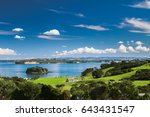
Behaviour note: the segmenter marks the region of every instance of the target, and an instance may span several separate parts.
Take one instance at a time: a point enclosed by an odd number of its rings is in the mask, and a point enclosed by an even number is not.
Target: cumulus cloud
[[[123,44],[120,45],[118,51],[122,53],[137,52],[135,53],[144,52],[150,52],[150,48],[149,48],[145,46],[144,45],[143,47],[144,43],[140,41],[136,41],[134,44],[136,45],[134,46],[126,46]]]
[[[149,48],[145,46],[139,45],[135,48],[137,52],[149,52],[150,50],[150,48]]]
[[[124,23],[124,27],[129,27],[134,28],[128,31],[134,33],[139,33],[150,34],[150,22],[146,21],[142,20],[144,19],[138,18],[125,18]]]
[[[21,28],[15,28],[11,30],[14,32],[20,32],[25,31]]]
[[[74,25],[74,27],[84,28],[92,30],[101,31],[105,31],[110,29],[97,25],[87,25],[81,24],[79,25]]]
[[[25,36],[14,35],[16,36],[14,38],[21,40],[25,39]]]
[[[92,47],[91,48],[87,47],[83,47],[85,48],[78,48],[73,50],[60,52],[60,54],[57,50],[57,53],[53,56],[64,56],[68,55],[81,54],[99,54],[112,53],[116,53],[116,49],[111,48],[103,50],[96,49]]]
[[[121,44],[125,43],[122,41],[117,42],[120,44]]]
[[[136,41],[135,43],[136,45],[140,45],[144,44],[144,43],[140,41]]]
[[[47,31],[42,34],[46,35],[50,35],[59,36],[60,34],[60,33],[57,29],[53,29],[48,31]]]
[[[15,51],[11,49],[7,48],[6,49],[0,48],[0,55],[17,55]]]
[[[137,8],[150,9],[150,0],[145,0],[145,1],[137,3],[133,5],[128,5],[131,7]]]
[[[125,45],[124,42],[121,41],[120,45],[117,49],[113,48],[103,49],[96,49],[92,47],[88,48],[90,47],[79,48],[72,50],[67,50],[60,52],[56,51],[54,56],[65,56],[69,55],[84,54],[104,54],[111,53],[109,54],[113,53],[115,54],[116,53],[135,53],[146,52],[150,52],[150,48],[145,46],[144,47],[144,43],[140,41],[135,41],[137,42],[132,41],[133,45],[134,44],[133,46],[129,45]]]
[[[127,52],[127,47],[123,44],[122,43],[119,47],[118,51],[122,53],[127,53],[128,51]]]
[[[137,51],[133,48],[135,47],[129,46],[128,45],[127,50],[130,52],[135,52]]]

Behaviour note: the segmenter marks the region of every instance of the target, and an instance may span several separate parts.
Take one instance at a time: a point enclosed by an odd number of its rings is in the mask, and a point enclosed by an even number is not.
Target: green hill
[[[82,83],[91,81],[96,82],[102,81],[106,83],[107,83],[111,80],[112,81],[118,82],[123,79],[128,78],[129,78],[136,73],[136,71],[140,70],[141,69],[150,69],[150,65],[149,63],[138,67],[135,67],[131,68],[132,70],[131,72],[125,73],[118,75],[110,76],[94,79],[93,79],[92,75],[85,76],[83,79],[85,80],[81,80],[82,78],[83,77],[78,77],[79,81],[77,82],[66,82],[67,79],[72,77],[68,77],[54,78],[41,78],[33,80],[30,80],[34,83],[39,83],[43,84],[52,85],[53,87],[57,87],[55,86],[59,84],[64,84],[63,90],[67,90],[65,89],[69,90],[73,84],[78,83]],[[150,84],[150,80],[145,81],[141,81],[135,80],[137,81],[133,81],[133,84],[136,86],[144,86]],[[107,71],[112,69],[114,67],[110,67],[102,70],[104,71],[102,72],[106,73]]]

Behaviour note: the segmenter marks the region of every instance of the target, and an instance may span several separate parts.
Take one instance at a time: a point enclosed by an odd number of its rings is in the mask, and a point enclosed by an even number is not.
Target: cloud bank
[[[77,48],[77,49],[67,51],[67,50],[60,52],[56,51],[54,55],[52,56],[59,56],[57,57],[70,55],[85,54],[105,54],[110,53],[108,54],[123,53],[135,53],[146,52],[150,52],[150,48],[146,47],[143,42],[139,41],[134,42],[132,41],[130,42],[134,44],[132,47],[129,43],[129,41],[127,46],[123,43],[125,42],[119,41],[121,42],[117,42],[120,44],[118,48],[117,49],[113,48],[101,49],[96,49],[92,47]]]

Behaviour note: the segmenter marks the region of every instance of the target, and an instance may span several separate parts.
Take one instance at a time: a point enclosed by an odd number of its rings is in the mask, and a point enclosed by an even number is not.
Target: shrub
[[[138,70],[135,74],[136,75],[134,75],[130,78],[133,80],[150,80],[150,70],[148,69],[140,69],[142,70]]]
[[[92,73],[93,78],[101,78],[103,74],[103,72],[99,69],[95,69]]]

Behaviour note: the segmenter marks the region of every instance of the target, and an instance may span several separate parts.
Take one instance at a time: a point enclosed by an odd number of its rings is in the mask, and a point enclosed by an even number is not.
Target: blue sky
[[[143,56],[150,57],[150,0],[12,0],[0,0],[0,59],[11,59],[34,58],[43,58],[66,57],[127,57],[136,57]]]

